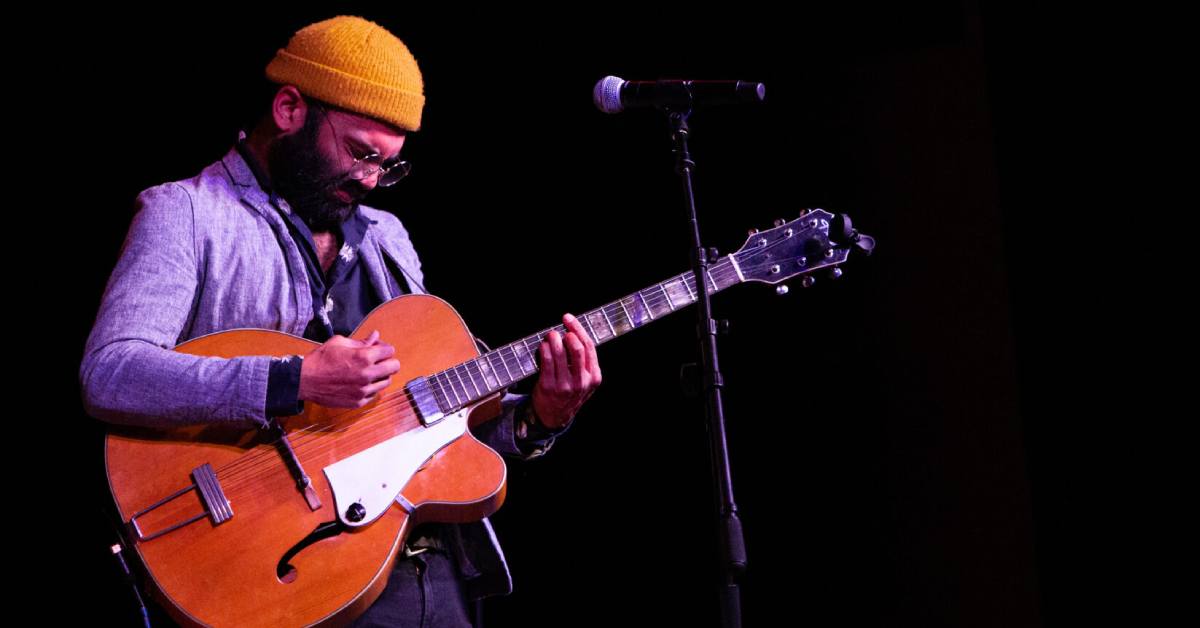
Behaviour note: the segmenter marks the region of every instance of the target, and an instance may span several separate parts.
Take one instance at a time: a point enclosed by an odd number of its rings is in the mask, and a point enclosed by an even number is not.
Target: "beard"
[[[276,190],[314,233],[332,231],[350,217],[367,191],[359,182],[335,171],[335,166],[323,156],[319,148],[320,117],[311,108],[300,132],[278,138],[269,148],[267,156],[269,175]],[[352,199],[347,202],[336,197],[335,193],[340,190]]]

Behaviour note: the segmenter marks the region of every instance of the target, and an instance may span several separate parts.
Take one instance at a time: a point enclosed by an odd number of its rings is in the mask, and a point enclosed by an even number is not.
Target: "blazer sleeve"
[[[146,190],[138,197],[135,215],[104,293],[93,328],[87,340],[79,372],[83,401],[86,411],[95,418],[114,423],[162,427],[215,423],[244,427],[262,426],[266,421],[266,396],[271,356],[249,356],[230,359],[189,355],[171,350],[178,343],[198,295],[202,267],[195,236],[194,211],[189,193],[181,185],[170,183]]]

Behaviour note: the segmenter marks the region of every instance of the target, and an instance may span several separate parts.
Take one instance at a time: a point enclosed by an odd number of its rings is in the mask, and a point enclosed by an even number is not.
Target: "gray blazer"
[[[251,428],[264,425],[270,356],[246,356],[229,359],[189,355],[171,350],[178,344],[199,336],[236,328],[262,328],[302,336],[314,310],[303,255],[278,212],[237,150],[233,149],[193,178],[152,187],[138,195],[137,210],[108,283],[82,359],[80,377],[85,410],[94,417],[113,423],[167,427],[214,422]],[[421,263],[404,227],[393,214],[364,206],[359,208],[370,222],[359,252],[374,290],[386,300],[403,294],[401,280],[414,292],[423,292]],[[457,557],[473,598],[512,593],[512,580],[489,520],[480,522],[448,527],[463,540]],[[514,427],[518,407],[527,407],[525,395],[505,394],[501,417],[472,429],[475,436],[499,453],[527,460],[545,454],[555,439],[517,443]],[[291,211],[281,199],[280,209]]]

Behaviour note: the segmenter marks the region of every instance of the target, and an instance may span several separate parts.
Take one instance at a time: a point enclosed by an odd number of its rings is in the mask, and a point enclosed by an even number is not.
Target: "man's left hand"
[[[563,321],[568,330],[565,335],[551,330],[539,347],[541,371],[532,395],[534,414],[547,429],[556,430],[566,428],[582,405],[600,384],[602,378],[594,343],[579,321],[572,314],[564,314]]]

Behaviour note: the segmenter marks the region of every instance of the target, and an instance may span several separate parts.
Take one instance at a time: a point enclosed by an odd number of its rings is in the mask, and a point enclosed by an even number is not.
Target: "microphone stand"
[[[114,511],[109,508],[103,508],[103,515],[110,526],[116,542],[109,547],[114,559],[125,581],[129,585],[135,599],[140,619],[144,628],[152,628],[149,610],[141,593],[137,577],[124,557],[125,552],[130,548],[125,535],[117,524],[118,519]]]
[[[685,207],[692,243],[693,282],[698,296],[698,339],[703,370],[702,377],[710,440],[710,460],[714,467],[714,492],[718,507],[718,528],[720,536],[720,567],[722,574],[720,598],[723,627],[741,628],[740,588],[737,579],[745,572],[747,562],[742,529],[733,494],[730,464],[727,447],[722,395],[723,380],[719,369],[717,339],[719,328],[728,326],[724,320],[720,326],[713,318],[710,299],[705,280],[709,266],[717,257],[715,249],[707,250],[702,246],[692,181],[692,172],[695,166],[688,149],[690,107],[686,110],[664,108],[670,124],[676,159],[676,172],[680,176],[685,200]]]

